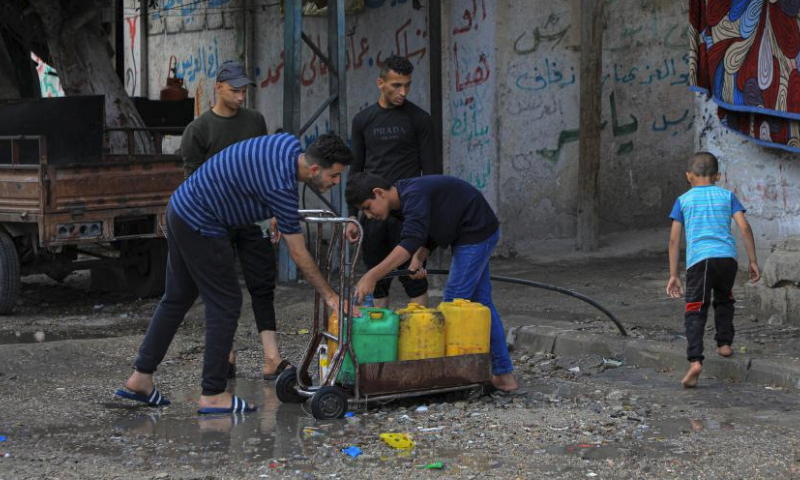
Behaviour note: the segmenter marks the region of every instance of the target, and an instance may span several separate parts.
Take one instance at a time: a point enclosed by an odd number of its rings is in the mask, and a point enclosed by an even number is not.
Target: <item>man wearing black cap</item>
[[[248,85],[256,85],[247,76],[244,66],[238,62],[230,61],[222,64],[219,69],[215,86],[216,101],[215,105],[188,125],[182,137],[181,151],[186,179],[208,159],[227,147],[238,142],[267,134],[265,119],[261,113],[242,107],[245,100]],[[265,365],[262,373],[265,380],[275,379],[289,364],[281,358],[277,342],[274,304],[275,274],[275,259],[272,244],[281,240],[273,217],[267,235],[258,224],[240,226],[231,230],[231,237],[239,258],[246,285],[251,296],[253,311],[264,351]],[[232,351],[230,355],[229,378],[235,377],[235,355]]]

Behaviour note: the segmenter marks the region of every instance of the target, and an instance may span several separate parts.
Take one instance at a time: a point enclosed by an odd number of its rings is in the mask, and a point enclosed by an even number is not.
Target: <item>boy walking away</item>
[[[686,252],[685,327],[687,342],[687,357],[690,367],[682,381],[684,388],[695,388],[702,370],[703,352],[703,338],[709,307],[713,304],[718,354],[724,357],[732,356],[734,301],[732,290],[738,269],[736,243],[730,230],[731,218],[735,221],[743,236],[749,261],[748,270],[750,281],[755,283],[760,277],[752,230],[744,215],[745,210],[734,193],[714,185],[720,178],[717,158],[709,152],[698,152],[690,158],[686,175],[692,188],[677,199],[670,216],[673,220],[669,246],[670,277],[666,289],[671,298],[678,298],[685,293],[678,273],[679,253],[681,231],[685,226],[686,238]]]
[[[488,203],[479,191],[463,180],[446,175],[431,175],[400,180],[393,185],[380,177],[367,173],[357,173],[347,181],[346,198],[348,205],[360,209],[370,220],[386,220],[390,215],[402,217],[402,228],[399,243],[382,262],[372,268],[361,278],[356,287],[359,301],[374,291],[378,282],[387,274],[410,260],[409,270],[413,272],[412,279],[426,278],[424,263],[433,248],[453,246],[449,277],[443,293],[444,302],[460,298],[478,302],[488,307],[491,312],[490,348],[492,356],[492,384],[498,390],[508,392],[517,391],[518,385],[512,373],[513,368],[507,347],[503,325],[492,300],[489,261],[500,235],[499,222]]]

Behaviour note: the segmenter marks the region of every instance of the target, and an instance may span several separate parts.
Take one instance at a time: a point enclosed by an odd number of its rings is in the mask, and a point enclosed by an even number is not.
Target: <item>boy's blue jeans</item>
[[[492,357],[492,374],[497,375],[513,372],[512,363],[508,352],[503,324],[492,300],[489,264],[490,256],[498,241],[500,233],[499,229],[490,238],[477,244],[453,246],[450,271],[443,295],[443,301],[450,302],[457,298],[478,302],[488,307],[491,312],[491,322],[490,345]]]

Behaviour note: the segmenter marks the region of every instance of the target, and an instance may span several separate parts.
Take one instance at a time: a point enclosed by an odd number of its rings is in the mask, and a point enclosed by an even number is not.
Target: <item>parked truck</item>
[[[179,135],[193,115],[192,102],[157,102],[139,99],[136,103],[148,126],[140,129],[124,128],[110,129],[105,126],[104,100],[101,95],[13,101],[0,104],[0,314],[10,314],[18,298],[22,276],[43,273],[59,281],[75,270],[90,269],[94,286],[116,286],[138,296],[154,296],[163,293],[167,250],[163,232],[165,208],[172,193],[184,179],[180,155],[162,153],[163,135]],[[137,134],[149,137],[152,153],[136,152],[134,138]],[[109,146],[110,135],[121,136],[128,141],[124,152],[112,152]]]

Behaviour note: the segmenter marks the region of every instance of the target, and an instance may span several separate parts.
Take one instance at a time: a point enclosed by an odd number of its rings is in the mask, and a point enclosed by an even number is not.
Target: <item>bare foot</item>
[[[125,388],[132,392],[144,395],[149,395],[154,391],[153,375],[134,371],[125,383]]]
[[[509,392],[517,390],[519,387],[517,382],[514,376],[510,373],[505,373],[507,374],[493,375],[491,381],[492,385],[497,389],[502,391]]]
[[[720,345],[717,350],[719,355],[723,357],[729,357],[733,355],[733,351],[730,345]]]
[[[702,370],[702,365],[700,361],[695,361],[690,363],[690,367],[685,376],[682,380],[682,385],[686,388],[693,388],[697,386],[698,380]]]

